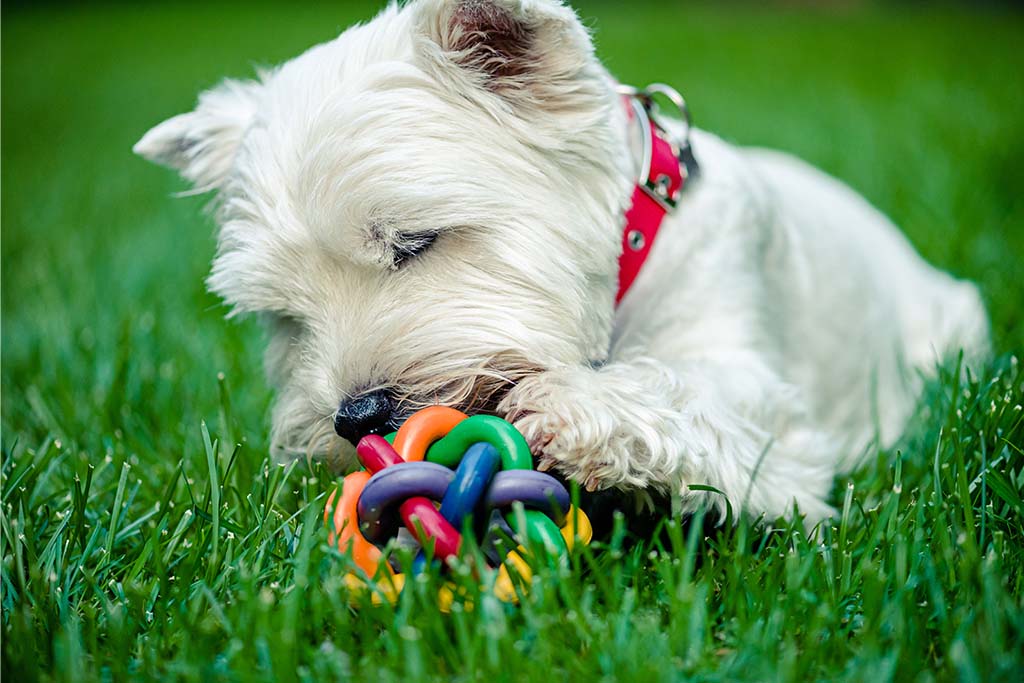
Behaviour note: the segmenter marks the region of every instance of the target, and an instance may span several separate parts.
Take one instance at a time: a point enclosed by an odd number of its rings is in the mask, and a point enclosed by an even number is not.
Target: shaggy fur
[[[732,506],[757,514],[789,514],[795,502],[811,523],[831,513],[826,501],[834,476],[857,465],[870,443],[888,444],[899,435],[913,408],[923,372],[960,347],[981,355],[987,348],[987,320],[976,288],[930,268],[888,220],[842,184],[782,153],[735,148],[699,130],[692,141],[703,171],[663,226],[651,256],[620,307],[613,306],[624,213],[636,178],[637,150],[614,81],[597,60],[589,37],[572,10],[552,0],[419,0],[395,7],[249,82],[228,81],[201,96],[197,108],[154,127],[135,147],[137,153],[180,170],[199,189],[216,191],[220,234],[209,286],[232,306],[232,314],[260,313],[271,331],[266,365],[277,391],[272,438],[278,456],[318,455],[349,463],[353,449],[331,429],[340,400],[384,386],[401,398],[401,415],[435,402],[505,415],[526,435],[542,468],[553,467],[590,487],[681,494],[686,507],[726,505],[721,495],[689,490],[691,484],[708,484],[722,491]]]

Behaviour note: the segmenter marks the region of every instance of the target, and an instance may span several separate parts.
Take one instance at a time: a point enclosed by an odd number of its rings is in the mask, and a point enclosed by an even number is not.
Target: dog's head
[[[238,313],[259,313],[269,326],[268,372],[278,391],[272,441],[278,454],[343,456],[352,450],[339,435],[388,430],[414,409],[436,403],[489,411],[512,382],[547,368],[602,360],[609,344],[622,214],[630,189],[622,108],[611,80],[594,55],[589,36],[571,10],[552,0],[418,0],[402,7],[390,6],[368,24],[357,26],[252,81],[228,81],[201,95],[196,109],[158,124],[134,148],[147,158],[176,168],[199,189],[216,191],[220,244],[208,283]]]

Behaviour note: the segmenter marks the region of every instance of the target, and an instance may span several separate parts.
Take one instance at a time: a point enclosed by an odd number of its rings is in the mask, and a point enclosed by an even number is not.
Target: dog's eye
[[[427,232],[407,233],[399,235],[395,242],[393,249],[393,267],[398,268],[426,251],[435,241],[439,234],[436,230]]]

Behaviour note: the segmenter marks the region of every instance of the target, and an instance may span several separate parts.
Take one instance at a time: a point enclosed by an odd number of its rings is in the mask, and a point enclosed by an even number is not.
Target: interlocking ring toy
[[[552,476],[532,470],[532,458],[526,440],[511,424],[495,416],[478,415],[470,417],[452,408],[436,406],[417,411],[391,437],[365,436],[357,446],[357,455],[365,469],[348,475],[327,501],[324,518],[340,551],[351,555],[361,574],[351,573],[344,578],[353,593],[373,588],[373,602],[396,601],[406,578],[383,561],[382,546],[396,536],[403,523],[422,548],[411,569],[421,572],[426,562],[422,547],[432,546],[435,558],[445,562],[460,553],[463,529],[470,528],[483,540],[482,548],[489,561],[497,565],[492,593],[504,601],[515,602],[518,598],[509,569],[510,565],[525,583],[532,579],[523,542],[561,557],[576,543],[589,543],[593,531],[585,513],[571,505],[568,490]],[[517,540],[518,547],[508,552],[501,562],[492,537],[495,527]],[[443,588],[439,599],[442,609],[448,609],[455,595],[451,588]],[[512,508],[515,502],[523,505],[521,513]],[[384,578],[372,581],[382,571]]]

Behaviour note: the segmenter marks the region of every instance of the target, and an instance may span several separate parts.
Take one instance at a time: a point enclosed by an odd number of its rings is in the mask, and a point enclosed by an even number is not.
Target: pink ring
[[[405,461],[401,456],[384,438],[377,435],[367,435],[361,439],[357,445],[357,455],[361,463],[370,473],[375,473],[385,468]]]
[[[430,543],[434,542],[434,556],[441,560],[446,560],[450,557],[458,554],[461,543],[461,534],[440,514],[430,499],[423,497],[412,497],[403,502],[398,509],[406,526],[414,535],[423,547],[428,547]]]

